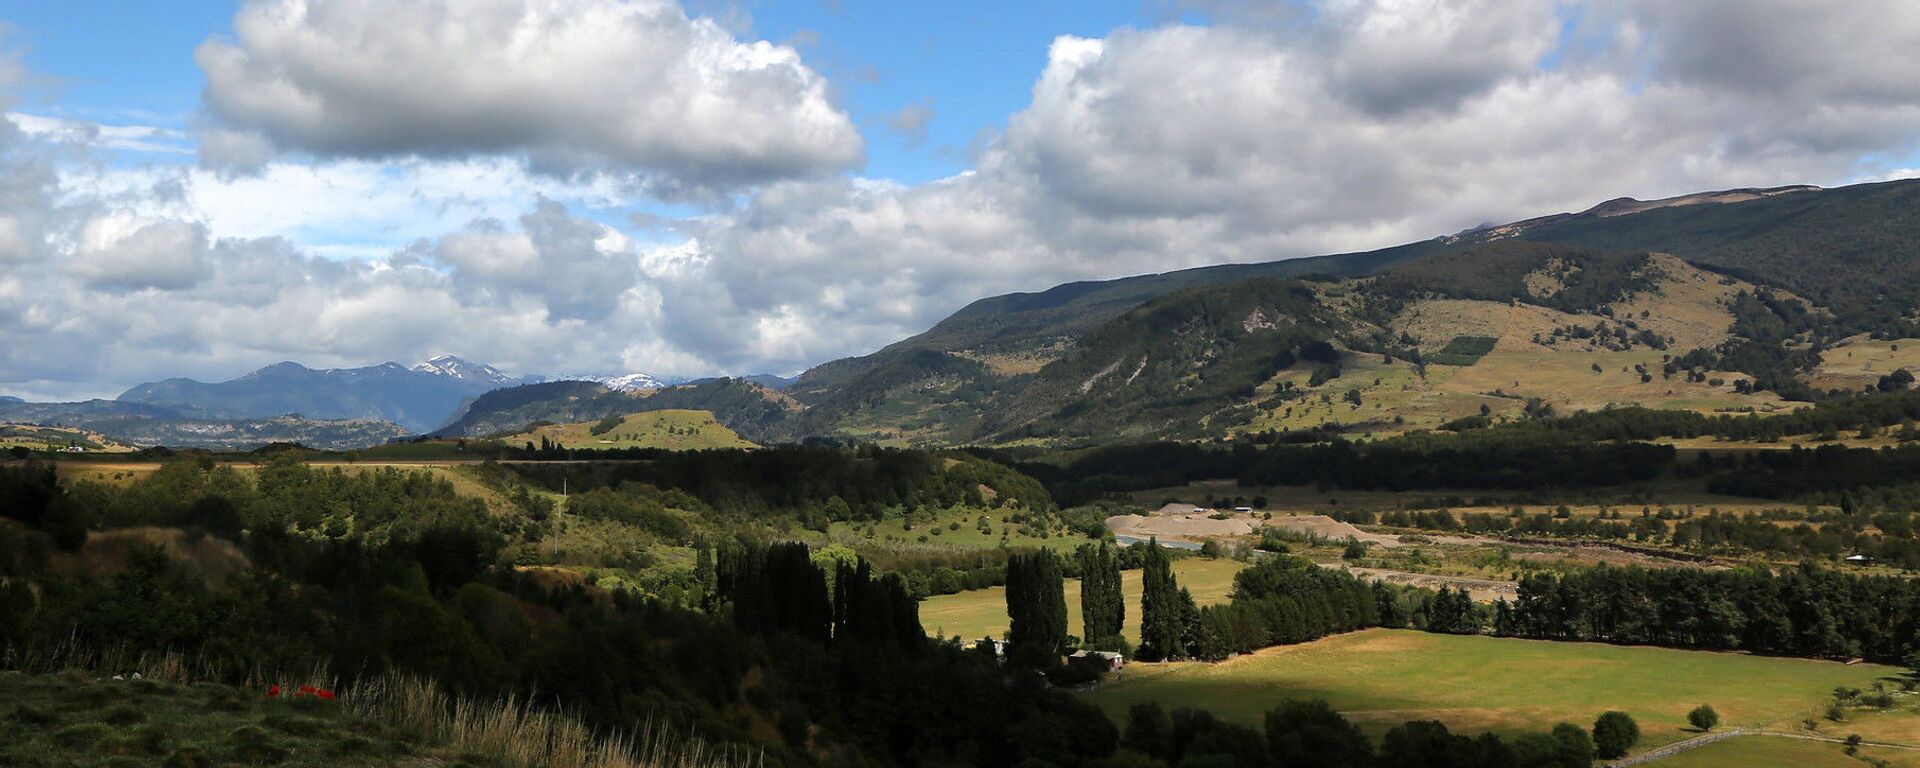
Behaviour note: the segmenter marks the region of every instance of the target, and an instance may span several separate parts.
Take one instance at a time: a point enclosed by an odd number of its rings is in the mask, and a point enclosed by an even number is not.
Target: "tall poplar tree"
[[[1148,659],[1175,659],[1185,656],[1184,644],[1187,604],[1182,602],[1180,589],[1170,567],[1170,559],[1154,538],[1149,543],[1143,566],[1142,617],[1142,641],[1139,655]]]
[[[1125,605],[1118,558],[1110,546],[1103,543],[1082,545],[1077,552],[1082,581],[1081,606],[1085,639],[1089,644],[1104,643],[1120,636],[1123,630],[1125,618]]]
[[[1060,561],[1050,549],[1015,554],[1008,560],[1006,599],[1010,624],[1009,639],[1015,644],[1031,644],[1056,652],[1060,651],[1066,637],[1068,616],[1064,596],[1063,572]]]

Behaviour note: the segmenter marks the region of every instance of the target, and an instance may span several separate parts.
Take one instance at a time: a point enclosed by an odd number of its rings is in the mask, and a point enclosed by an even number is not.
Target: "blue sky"
[[[773,40],[791,40],[806,31],[818,34],[818,44],[801,48],[811,63],[838,83],[868,139],[869,174],[916,184],[968,168],[968,152],[982,131],[998,129],[1010,114],[1025,106],[1034,81],[1046,64],[1047,45],[1060,34],[1099,38],[1114,29],[1148,22],[1144,4],[1120,1],[934,3],[861,0],[792,2],[748,5],[756,33]],[[935,112],[925,141],[911,145],[885,128],[886,115],[915,104],[927,104]]]
[[[0,13],[0,393],[38,398],[107,395],[164,376],[226,378],[281,359],[328,367],[456,354],[518,373],[786,374],[899,341],[986,295],[1195,266],[1371,249],[1631,196],[1646,199],[1728,187],[1851,183],[1920,175],[1920,4],[1899,0],[1819,4],[1790,0],[1150,0],[974,3],[663,0],[249,0],[245,2],[13,1]]]
[[[810,65],[831,79],[839,97],[867,140],[866,175],[917,184],[969,168],[969,152],[984,131],[998,130],[1009,115],[1026,104],[1033,82],[1045,65],[1047,46],[1059,34],[1100,37],[1117,28],[1156,23],[1165,15],[1144,3],[1094,1],[935,3],[858,0],[801,0],[797,2],[691,3],[688,11],[725,20],[744,36],[795,45]],[[191,128],[206,79],[192,58],[194,48],[212,36],[229,35],[237,2],[198,0],[159,3],[134,0],[22,0],[0,10],[37,81],[19,107],[26,111],[113,124],[141,124],[180,130]],[[902,109],[923,104],[934,112],[923,140],[910,140],[888,129],[888,119]]]

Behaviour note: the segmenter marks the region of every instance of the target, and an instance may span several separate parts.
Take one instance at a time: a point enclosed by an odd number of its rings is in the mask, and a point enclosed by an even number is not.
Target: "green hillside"
[[[592,422],[542,425],[528,431],[500,438],[502,442],[512,445],[548,441],[572,448],[606,449],[657,448],[672,450],[693,450],[727,448],[751,448],[756,446],[716,420],[712,412],[680,409],[668,409],[612,417]]]
[[[1878,375],[1835,376],[1823,357],[1841,346],[1920,336],[1906,314],[1920,303],[1920,225],[1920,181],[1836,189],[1735,190],[1664,201],[1613,200],[1586,212],[1553,216],[1370,252],[1185,270],[981,299],[926,331],[870,355],[827,362],[805,373],[784,393],[726,380],[642,395],[524,389],[510,405],[496,392],[481,398],[446,434],[481,435],[517,432],[536,421],[579,422],[665,407],[705,410],[747,439],[763,443],[827,437],[901,445],[1105,441],[1313,429],[1376,432],[1431,428],[1465,417],[1506,418],[1627,406],[1702,411],[1776,411],[1844,389],[1875,385]]]

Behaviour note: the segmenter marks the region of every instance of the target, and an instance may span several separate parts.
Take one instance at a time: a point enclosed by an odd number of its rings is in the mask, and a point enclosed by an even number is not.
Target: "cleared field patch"
[[[1707,382],[1687,383],[1681,375],[1663,379],[1662,371],[1668,353],[1652,349],[1559,351],[1531,345],[1520,349],[1501,347],[1436,384],[1439,390],[1456,394],[1482,394],[1497,391],[1518,398],[1539,398],[1562,413],[1624,405],[1704,411],[1750,407],[1766,412],[1788,406],[1767,394],[1744,395],[1733,392],[1734,381],[1746,378],[1743,374],[1712,373],[1709,378],[1722,381],[1719,387]],[[1643,382],[1642,369],[1651,379]]]
[[[35,451],[79,449],[89,452],[115,453],[132,452],[135,448],[116,442],[102,434],[75,428],[59,426],[41,426],[22,424],[0,424],[0,450],[22,447]]]
[[[717,421],[711,412],[673,409],[638,413],[604,421],[541,425],[529,431],[500,438],[506,444],[539,443],[543,438],[570,448],[589,449],[655,448],[673,450],[690,450],[757,447]]]
[[[1920,339],[1874,340],[1862,335],[1849,338],[1837,346],[1822,353],[1821,362],[1810,377],[1810,384],[1818,389],[1857,389],[1876,384],[1880,378],[1903,368],[1913,372],[1920,372]]]
[[[124,487],[160,469],[162,464],[155,462],[104,462],[100,463],[61,461],[55,464],[57,475],[62,481],[69,482],[85,480]]]
[[[1457,366],[1470,366],[1492,350],[1499,341],[1499,337],[1461,335],[1454,337],[1445,347],[1427,356],[1427,360],[1432,363]]]
[[[877,547],[909,550],[927,548],[945,550],[992,549],[1003,547],[1023,548],[1047,548],[1065,554],[1088,542],[1086,538],[1056,521],[1047,536],[1038,536],[1030,526],[1015,523],[1010,519],[1016,512],[1008,509],[959,508],[918,510],[911,518],[897,517],[879,521],[839,521],[831,523],[825,536],[829,542],[843,544],[856,550]]]
[[[1367,630],[1295,646],[1274,648],[1215,664],[1192,662],[1133,665],[1087,698],[1118,721],[1133,703],[1158,700],[1163,706],[1205,708],[1227,719],[1259,728],[1265,711],[1288,699],[1324,699],[1375,736],[1407,720],[1434,719],[1460,731],[1514,732],[1546,729],[1562,721],[1588,726],[1603,711],[1619,708],[1640,722],[1643,749],[1690,738],[1685,713],[1702,702],[1716,707],[1727,726],[1783,728],[1817,715],[1835,687],[1869,688],[1874,681],[1899,674],[1894,667],[1653,648],[1431,634],[1410,630]]]
[[[1004,586],[928,598],[920,604],[921,625],[931,634],[974,640],[983,637],[1002,637],[1008,628]],[[1246,564],[1225,559],[1188,558],[1174,561],[1172,569],[1180,585],[1190,590],[1199,605],[1225,603],[1232,588],[1233,578]],[[1142,572],[1138,569],[1122,571],[1122,590],[1128,602],[1124,635],[1132,642],[1138,642],[1141,612]],[[1069,616],[1068,633],[1079,637],[1084,631],[1080,613],[1079,580],[1066,580],[1065,592]]]
[[[494,514],[517,514],[517,508],[502,495],[477,477],[473,468],[459,465],[439,465],[407,462],[399,463],[359,462],[354,463],[332,462],[314,462],[310,465],[317,470],[329,471],[339,469],[353,475],[389,469],[405,472],[424,472],[438,479],[448,480],[457,495],[481,499]],[[243,472],[252,467],[242,467]]]

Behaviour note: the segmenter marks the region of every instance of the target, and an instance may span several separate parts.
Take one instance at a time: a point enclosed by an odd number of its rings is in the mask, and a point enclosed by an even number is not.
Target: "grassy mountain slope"
[[[1698,410],[1780,410],[1825,388],[1870,386],[1882,371],[1831,372],[1821,367],[1835,346],[1920,335],[1909,316],[1920,302],[1920,186],[1918,181],[1820,190],[1808,187],[1724,191],[1656,201],[1612,200],[1580,213],[1562,214],[1369,252],[1177,271],[981,299],[921,334],[866,356],[832,361],[800,375],[778,407],[708,406],[713,395],[679,395],[757,442],[827,435],[899,443],[1215,436],[1238,431],[1333,426],[1387,431],[1432,426],[1464,416],[1516,417],[1539,408],[1581,409],[1630,404]],[[634,411],[629,404],[596,400],[546,410],[580,421]],[[542,408],[492,419],[493,426],[518,428]],[[1327,342],[1313,362],[1300,359],[1309,342]]]
[[[1257,279],[1191,289],[1148,302],[1085,336],[1069,355],[1044,367],[1017,395],[985,409],[974,439],[998,442],[1036,437],[1099,441],[1155,437],[1207,437],[1246,432],[1331,427],[1391,432],[1434,427],[1463,416],[1519,417],[1546,407],[1566,411],[1628,405],[1702,410],[1783,408],[1771,395],[1735,392],[1746,376],[1730,372],[1668,368],[1677,343],[1713,347],[1730,338],[1735,298],[1755,286],[1697,269],[1669,256],[1596,252],[1558,244],[1508,241],[1435,256],[1364,279],[1306,282]]]
[[[572,448],[619,449],[630,448],[658,448],[672,450],[692,450],[726,448],[750,448],[756,446],[717,421],[710,411],[667,409],[610,417],[602,421],[543,425],[528,431],[499,438],[511,446],[548,440]]]
[[[1786,288],[1828,308],[1858,330],[1876,330],[1870,326],[1896,324],[1920,304],[1920,179],[1778,195],[1731,203],[1660,208],[1627,215],[1582,214],[1523,227],[1517,236],[1525,239],[1566,243],[1612,251],[1659,251],[1754,281]]]
[[[1323,365],[1334,361],[1330,338],[1351,330],[1351,322],[1322,300],[1312,284],[1258,277],[1225,285],[1196,288],[1155,299],[1090,332],[1070,355],[1044,367],[1029,386],[984,419],[982,434],[1005,437],[1048,435],[1092,436],[1106,434],[1129,437],[1188,432],[1222,402],[1252,396],[1254,389],[1280,371],[1302,364]]]
[[[892,345],[887,349],[920,348],[954,351],[992,345],[1009,345],[1056,337],[1077,338],[1095,327],[1153,298],[1190,288],[1256,278],[1289,278],[1316,275],[1343,277],[1369,274],[1446,250],[1439,241],[1424,241],[1374,251],[1293,259],[1265,263],[1220,265],[1110,280],[1069,283],[1036,293],[1016,293],[982,299],[962,309],[924,333]]]

